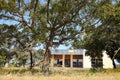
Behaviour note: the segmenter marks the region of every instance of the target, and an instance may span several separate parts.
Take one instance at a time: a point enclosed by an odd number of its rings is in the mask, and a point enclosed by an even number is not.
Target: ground
[[[112,69],[104,70],[97,72],[89,70],[74,70],[70,69],[64,70],[53,70],[49,73],[51,73],[50,76],[44,76],[39,69],[34,69],[31,71],[30,71],[26,69],[3,69],[2,71],[1,69],[0,76],[0,80],[120,80],[120,69]]]

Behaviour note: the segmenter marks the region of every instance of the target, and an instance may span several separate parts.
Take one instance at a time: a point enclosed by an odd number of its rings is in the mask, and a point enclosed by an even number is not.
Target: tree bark
[[[116,69],[116,65],[114,61],[114,59],[112,60],[113,68]]]
[[[33,59],[32,52],[33,51],[29,50],[30,56],[30,65],[29,69],[31,70],[33,67]]]
[[[42,67],[42,71],[45,73],[43,74],[47,76],[51,73],[49,72],[50,70],[49,71],[50,60],[51,50],[49,48],[52,46],[46,46],[46,50],[44,56],[44,61]]]

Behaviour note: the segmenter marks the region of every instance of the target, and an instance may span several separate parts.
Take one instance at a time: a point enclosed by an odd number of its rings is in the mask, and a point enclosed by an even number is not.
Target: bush
[[[0,68],[4,66],[5,58],[5,57],[0,55]]]

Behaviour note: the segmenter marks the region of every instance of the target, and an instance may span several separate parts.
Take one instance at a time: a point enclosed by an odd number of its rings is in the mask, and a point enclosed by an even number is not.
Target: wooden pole
[[[62,58],[62,66],[64,69],[65,65],[65,55],[63,53]]]
[[[70,67],[73,68],[73,55],[71,53],[70,58]]]

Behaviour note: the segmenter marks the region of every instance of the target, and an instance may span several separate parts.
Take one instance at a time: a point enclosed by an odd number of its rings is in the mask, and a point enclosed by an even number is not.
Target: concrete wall
[[[106,53],[106,51],[104,51],[103,54],[103,68],[107,69],[108,68],[113,68],[112,61]],[[83,68],[91,68],[91,58],[89,56],[85,56],[85,54],[83,54]]]
[[[83,58],[83,68],[91,68],[91,60],[90,56],[86,56],[84,51]]]
[[[103,68],[113,68],[112,61],[106,53],[106,51],[104,51],[103,54]]]

